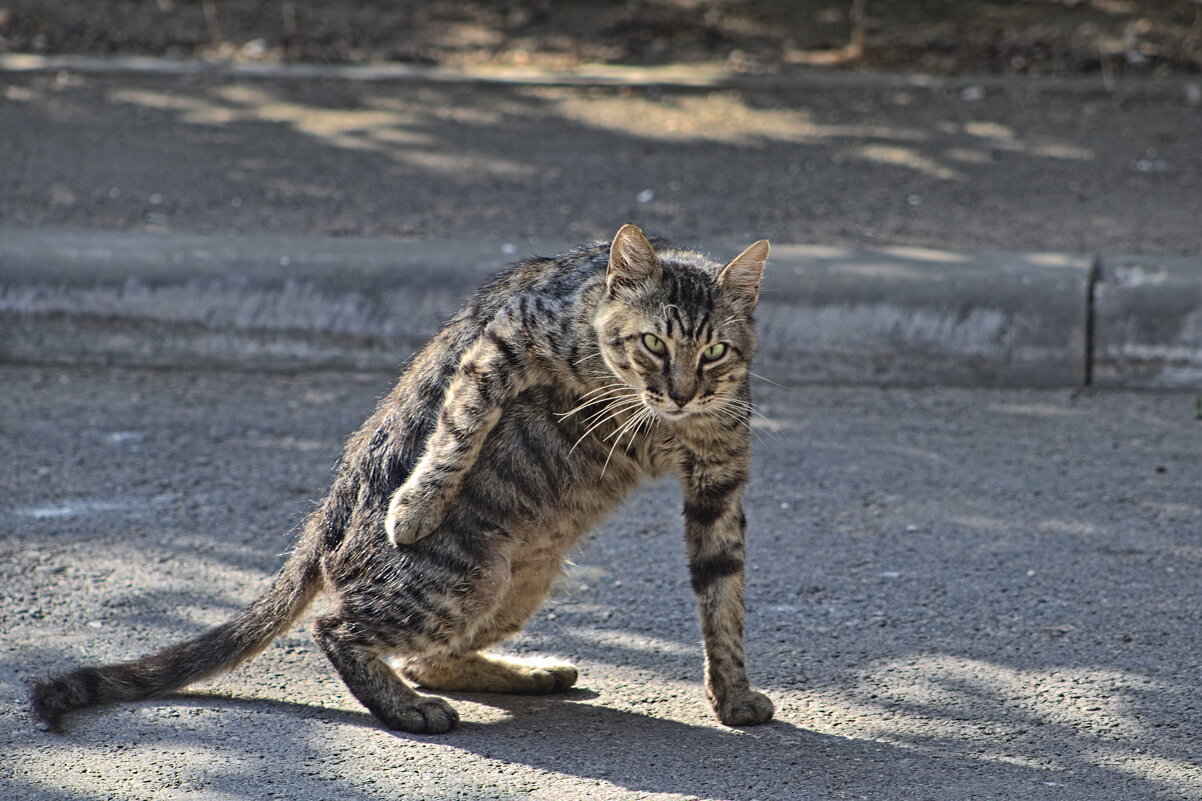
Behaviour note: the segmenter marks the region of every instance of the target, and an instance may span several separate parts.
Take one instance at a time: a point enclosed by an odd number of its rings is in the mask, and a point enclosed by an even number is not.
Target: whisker
[[[772,421],[755,407],[754,404],[749,401],[736,398],[723,398],[720,402],[745,409],[752,414],[758,417],[766,423],[771,423]]]
[[[629,454],[639,435],[640,430],[647,418],[651,413],[646,407],[635,416],[635,423],[630,432],[625,451],[628,455]]]
[[[611,413],[591,425],[577,440],[569,451],[569,455],[573,452],[578,445],[593,431],[600,426],[636,405],[643,402],[636,397],[631,399],[620,399],[609,404],[602,411]]]
[[[749,402],[733,398],[722,398],[717,400],[712,413],[716,416],[729,421],[738,423],[743,426],[765,446],[770,445],[752,425],[748,413],[755,414],[767,421],[769,420],[753,408]],[[782,439],[769,429],[766,433],[779,443]]]
[[[618,412],[634,406],[641,402],[637,396],[633,395],[621,396],[609,400],[601,410],[590,415],[584,419],[585,425],[599,418],[603,418],[600,422],[613,418],[611,412]],[[596,426],[589,427],[590,432]]]
[[[749,370],[748,373],[752,376],[756,378],[778,387],[784,388],[784,386],[766,377],[754,372]]]
[[[574,408],[564,413],[555,413],[557,417],[561,420],[565,419],[581,411],[597,405],[615,400],[622,396],[616,392],[613,396],[600,397],[581,404]]]
[[[679,307],[674,304],[665,304],[662,309],[661,314],[653,318],[659,322],[663,327],[667,327],[667,319],[668,309],[676,309],[679,313]]]
[[[612,404],[620,402],[637,397],[637,394],[620,394],[610,398],[604,399],[606,405],[600,410],[589,415],[584,418],[584,423],[586,424],[600,416],[604,415],[610,408]],[[595,403],[603,402],[599,400]]]
[[[750,413],[755,410],[736,399],[732,398],[721,398],[715,401],[715,410],[727,415],[727,419],[738,420],[743,422],[750,426]]]
[[[620,387],[628,387],[627,383],[620,381],[616,381],[603,385],[583,394],[581,397],[586,398],[590,396],[604,391],[605,390]]]
[[[626,420],[617,431],[613,433],[618,435],[614,439],[614,445],[621,445],[621,439],[627,434],[633,434],[637,425],[639,420],[642,420],[643,414],[648,409],[639,409],[636,413],[631,415],[629,420]]]
[[[733,316],[714,327],[715,332],[717,332],[727,325],[738,322],[745,322],[746,318],[737,316]]]
[[[625,431],[627,425],[637,420],[642,420],[643,414],[650,414],[650,409],[644,407],[631,416],[631,419],[624,422],[619,430],[607,435],[606,439],[612,439],[615,434]]]
[[[629,388],[624,382],[617,381],[605,384],[588,391],[580,396],[581,401],[600,395],[604,395],[616,389]]]
[[[748,424],[748,420],[735,409],[725,406],[715,406],[705,412],[723,420],[744,424]]]
[[[616,430],[604,438],[606,440],[619,436],[625,432],[636,421],[640,420],[642,416],[649,411],[645,408],[639,410],[626,421]]]
[[[618,435],[608,453],[600,475],[603,477],[614,452],[621,441],[621,435],[632,427],[632,423],[639,420],[642,414],[648,411],[645,407],[624,423],[616,432]]]
[[[591,391],[588,395],[601,392],[602,394],[581,403],[577,406],[567,412],[561,413],[555,413],[561,420],[581,410],[602,402],[607,399],[612,399],[611,396],[617,396],[621,394],[621,390],[630,389],[625,383],[616,383]],[[587,396],[581,396],[581,401]]]
[[[769,447],[770,443],[766,440],[762,434],[753,427],[745,420],[738,420],[737,422],[748,431],[751,435],[755,437],[758,442],[765,447]]]
[[[652,411],[648,409],[646,414],[643,419],[639,424],[639,428],[632,437],[631,441],[627,448],[628,453],[634,440],[634,436],[638,436],[645,423],[646,428],[644,433],[649,435],[654,426],[658,421],[658,416]]]

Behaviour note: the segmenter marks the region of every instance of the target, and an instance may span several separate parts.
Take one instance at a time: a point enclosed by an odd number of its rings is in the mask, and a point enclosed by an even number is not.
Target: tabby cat
[[[69,711],[114,702],[159,697],[236,666],[288,629],[320,592],[329,597],[330,611],[314,620],[313,636],[357,699],[387,728],[419,733],[445,733],[459,718],[445,699],[418,694],[405,680],[436,690],[543,694],[566,690],[577,680],[574,667],[489,654],[482,650],[516,633],[547,595],[568,550],[644,477],[671,471],[683,486],[686,549],[704,637],[706,694],[718,718],[727,725],[763,724],[774,714],[771,700],[750,688],[743,658],[744,517],[740,499],[748,474],[750,396],[748,367],[755,345],[753,314],[769,243],[759,240],[725,266],[659,240],[653,245],[638,228],[626,224],[611,240],[554,258],[522,261],[485,284],[412,360],[398,383],[347,445],[330,492],[307,519],[294,548],[269,589],[228,622],[142,660],[85,668],[32,685],[31,714],[42,729],[57,730]]]

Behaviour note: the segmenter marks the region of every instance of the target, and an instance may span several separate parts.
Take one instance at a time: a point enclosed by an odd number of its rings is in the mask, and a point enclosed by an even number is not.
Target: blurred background
[[[0,51],[48,54],[120,54],[284,62],[358,63],[387,61],[456,66],[495,64],[564,68],[586,63],[649,65],[671,62],[726,65],[751,72],[823,65],[872,69],[911,69],[943,74],[1012,74],[1054,76],[1088,73],[1154,75],[1202,72],[1202,3],[1198,0],[711,0],[508,0],[504,2],[457,0],[33,0],[0,0]]]

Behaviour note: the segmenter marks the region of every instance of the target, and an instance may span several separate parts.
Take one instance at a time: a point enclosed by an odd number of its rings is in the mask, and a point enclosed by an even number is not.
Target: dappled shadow
[[[558,743],[551,748],[533,746],[528,738],[515,739],[501,726],[479,727],[470,743],[449,742],[452,747],[567,775],[597,779],[642,792],[678,793],[706,798],[736,799],[825,797],[835,790],[866,798],[909,797],[920,788],[940,799],[964,792],[974,796],[1010,795],[1020,786],[1023,797],[1063,797],[1050,788],[1062,785],[1042,770],[1014,762],[995,764],[995,770],[974,773],[970,765],[983,755],[964,753],[961,763],[951,764],[934,749],[918,750],[814,731],[783,721],[736,731],[713,726],[700,726],[593,705],[572,704],[559,708],[546,703],[532,712],[525,703],[508,706],[522,715],[523,725],[553,736]],[[899,769],[905,772],[904,786],[883,786],[881,774],[864,770],[866,763],[882,766],[888,775]],[[1104,784],[1105,771],[1078,771],[1073,780],[1084,785]]]
[[[328,758],[351,747],[350,740],[369,740],[379,749],[392,741],[406,749],[397,755],[402,763],[413,764],[412,749],[437,750],[451,771],[427,798],[451,798],[461,791],[451,777],[479,759],[642,793],[668,793],[736,801],[759,799],[825,798],[838,791],[869,799],[887,799],[915,791],[939,799],[993,794],[1038,799],[1123,797],[1120,792],[1151,793],[1134,782],[1115,782],[1105,770],[1075,765],[1054,772],[980,751],[956,753],[957,739],[917,744],[884,742],[817,732],[781,720],[741,731],[628,712],[584,701],[586,692],[543,698],[454,694],[506,713],[502,719],[489,722],[466,721],[451,734],[432,737],[382,731],[368,713],[265,698],[246,699],[191,693],[124,708],[120,728],[97,725],[108,710],[80,716],[69,733],[46,743],[67,742],[77,754],[103,753],[106,748],[146,750],[148,744],[183,755],[202,755],[208,767],[190,773],[186,781],[195,790],[235,792],[248,798],[272,784],[289,783],[293,798],[337,788],[341,798],[372,798],[398,784],[386,773],[370,789],[347,787]],[[269,726],[272,753],[287,753],[288,761],[262,766],[230,737],[231,731]],[[77,798],[71,791],[58,796],[38,782],[16,797],[23,799]],[[112,765],[97,772],[119,775],[122,768]],[[330,738],[347,741],[339,747]]]
[[[700,645],[679,538],[678,499],[669,484],[638,493],[578,556],[567,587],[511,646],[516,651],[566,655],[582,667],[582,689],[559,697],[533,698],[454,694],[465,724],[447,738],[392,737],[357,707],[303,632],[295,631],[210,691],[79,716],[66,739],[33,739],[18,701],[19,681],[91,657],[116,659],[161,646],[218,620],[262,587],[278,557],[281,510],[248,514],[234,504],[156,507],[157,526],[113,512],[103,521],[6,517],[3,680],[7,760],[28,762],[46,776],[81,758],[100,773],[45,792],[23,772],[21,798],[79,797],[122,782],[147,759],[184,775],[189,785],[250,797],[269,779],[296,785],[298,796],[363,798],[418,793],[417,776],[434,769],[448,784],[423,796],[438,799],[479,791],[484,776],[520,796],[522,784],[498,767],[520,765],[569,796],[593,781],[634,793],[676,793],[708,798],[903,797],[1190,798],[1202,784],[1188,732],[1196,726],[1196,585],[1197,433],[1179,422],[1192,408],[1170,396],[1068,396],[1058,393],[761,388],[759,400],[783,442],[760,452],[746,504],[750,522],[747,640],[752,681],[776,699],[780,722],[761,729],[727,730],[710,721],[700,685]],[[208,415],[232,430],[273,432],[287,423],[274,419],[284,397],[307,395],[293,422],[315,438],[351,425],[388,380],[348,387],[341,376],[210,376],[203,381],[83,370],[92,403],[117,409],[133,387],[156,385],[159,399],[143,426],[178,428],[178,441],[147,437],[170,460],[179,446],[193,458],[173,475],[189,488],[211,463],[221,464],[229,487],[255,482],[244,501],[252,509],[304,475],[319,485],[333,454],[290,448],[279,437],[214,438],[200,422]],[[3,475],[5,494],[28,506],[69,486],[77,497],[97,497],[129,471],[157,465],[152,452],[113,457],[115,444],[92,430],[115,420],[60,414],[60,431],[70,437],[73,475],[38,474],[62,445],[49,428],[23,443],[29,473]],[[9,371],[17,409],[54,403],[59,383],[26,381],[35,371]],[[293,757],[264,772],[256,757],[264,745]],[[281,467],[288,459],[307,464],[299,475]],[[254,537],[274,543],[255,556]],[[377,787],[359,781],[384,769]]]
[[[535,236],[560,241],[606,236],[624,221],[690,241],[768,235],[775,241],[911,244],[945,248],[1104,250],[1111,241],[1125,250],[1162,249],[1192,236],[1188,174],[1198,166],[1188,108],[1164,107],[1153,120],[1102,96],[1031,96],[1021,89],[989,91],[984,100],[964,99],[959,89],[804,85],[794,89],[568,88],[529,85],[244,81],[197,78],[169,83],[138,76],[68,77],[15,77],[7,93],[11,153],[26,167],[0,202],[0,214],[11,225],[106,227],[145,230],[493,237],[504,243]],[[70,146],[85,119],[89,130],[87,153]],[[1090,123],[1103,110],[1108,124]]]

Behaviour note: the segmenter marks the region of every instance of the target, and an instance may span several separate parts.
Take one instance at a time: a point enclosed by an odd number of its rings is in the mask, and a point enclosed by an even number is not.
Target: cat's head
[[[757,241],[724,267],[692,252],[667,250],[658,254],[639,228],[625,224],[611,242],[605,293],[595,320],[601,353],[608,368],[636,393],[643,406],[663,419],[677,420],[701,413],[723,414],[737,405],[735,394],[746,378],[755,346],[753,314],[757,301],[761,274],[769,252],[768,241]]]

